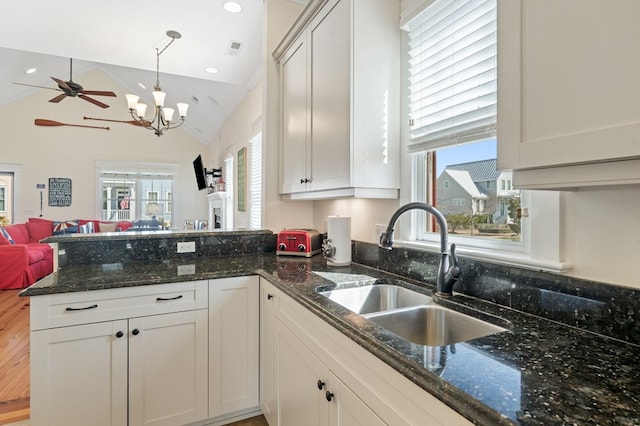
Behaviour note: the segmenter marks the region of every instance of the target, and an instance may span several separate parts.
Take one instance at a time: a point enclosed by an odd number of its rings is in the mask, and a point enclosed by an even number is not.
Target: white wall
[[[43,218],[55,220],[88,219],[97,217],[96,161],[119,161],[176,164],[178,168],[176,195],[174,202],[176,214],[174,224],[181,224],[184,219],[207,218],[206,194],[197,191],[192,161],[201,152],[205,160],[209,153],[204,145],[181,129],[170,130],[158,139],[151,131],[131,125],[84,120],[84,116],[121,120],[131,119],[126,107],[125,89],[97,68],[75,77],[85,86],[114,91],[119,97],[99,99],[110,105],[109,109],[103,109],[79,99],[67,98],[57,104],[48,102],[57,92],[36,89],[32,95],[0,107],[0,121],[3,132],[0,138],[0,164],[19,165],[19,178],[16,182],[14,223],[24,222],[29,217],[40,215],[40,199],[36,184],[43,183],[48,186],[49,177],[63,177],[72,179],[72,202],[70,207],[48,207],[47,190],[44,191]],[[92,125],[109,127],[110,131],[66,126],[54,127],[41,127],[34,124],[34,118],[43,118],[71,124]]]

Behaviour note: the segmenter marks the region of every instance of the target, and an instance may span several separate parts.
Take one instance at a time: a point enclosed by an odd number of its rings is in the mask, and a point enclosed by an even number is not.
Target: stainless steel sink
[[[428,296],[408,289],[400,286],[389,284],[378,284],[376,285],[371,285],[339,289],[319,292],[324,296],[354,312],[361,314],[365,314],[427,304],[432,303],[432,299]]]
[[[506,331],[507,329],[493,324],[436,304],[431,297],[398,285],[390,284],[375,284],[370,285],[342,288],[326,291],[319,291],[320,294],[373,322],[404,339],[420,345],[435,346],[444,346]]]
[[[365,317],[391,332],[405,339],[417,344],[431,346],[443,346],[466,341],[506,331],[507,329],[472,317],[435,304],[408,309],[384,312],[366,315]]]

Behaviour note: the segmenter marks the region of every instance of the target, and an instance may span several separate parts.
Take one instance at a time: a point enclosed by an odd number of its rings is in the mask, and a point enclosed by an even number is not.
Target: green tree
[[[471,217],[468,215],[463,213],[453,214],[453,213],[445,216],[450,233],[455,233],[455,230],[460,227],[468,227],[471,223]]]
[[[510,227],[514,233],[520,234],[521,230],[521,219],[519,213],[521,206],[521,201],[519,197],[515,197],[508,200],[508,215],[512,222],[510,225]]]

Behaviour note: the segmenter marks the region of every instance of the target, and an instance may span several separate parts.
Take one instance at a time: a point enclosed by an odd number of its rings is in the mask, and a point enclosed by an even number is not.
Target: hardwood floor
[[[19,290],[0,290],[0,425],[29,418],[29,397],[30,393],[29,382],[29,298],[18,297]]]

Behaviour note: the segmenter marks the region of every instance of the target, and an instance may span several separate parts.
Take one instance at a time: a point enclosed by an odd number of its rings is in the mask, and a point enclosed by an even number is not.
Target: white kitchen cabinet
[[[630,52],[637,51],[640,29],[636,19],[640,14],[640,1],[622,0],[606,4],[598,0],[498,0],[498,168],[515,170],[514,183],[520,187],[546,189],[631,183],[640,183],[640,81],[637,76],[640,68],[640,58]]]
[[[369,426],[381,426],[386,424],[360,399],[323,364],[280,320],[276,319],[275,323],[277,355],[276,375],[279,425],[336,426],[358,425]]]
[[[281,292],[263,278],[260,278],[260,391],[260,404],[263,414],[270,425],[274,426],[278,424],[277,415],[276,372],[276,346],[275,317]]]
[[[31,297],[31,422],[32,426],[81,424],[104,425],[176,425],[207,419],[207,282],[196,282],[145,286]]]
[[[267,282],[261,279],[261,299],[262,391],[262,408],[271,426],[314,425],[403,425],[418,424],[441,425],[471,425],[468,421],[331,326]]]
[[[281,142],[281,193],[292,199],[314,199],[346,197],[397,198],[399,185],[399,137],[398,114],[399,44],[400,37],[398,25],[399,2],[392,0],[319,0],[310,2],[273,54],[280,66],[281,112],[280,126]]]
[[[248,410],[257,410],[259,403],[259,282],[258,276],[248,276],[209,280],[209,416],[214,418]]]

